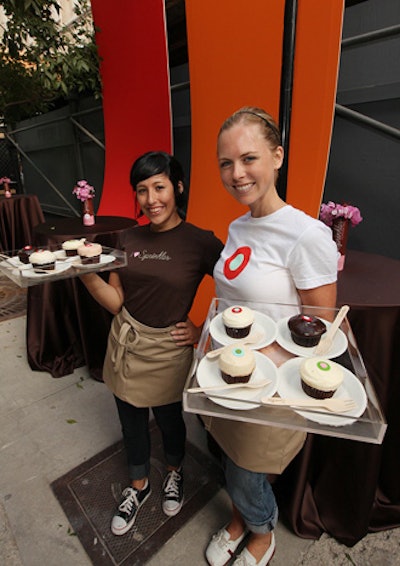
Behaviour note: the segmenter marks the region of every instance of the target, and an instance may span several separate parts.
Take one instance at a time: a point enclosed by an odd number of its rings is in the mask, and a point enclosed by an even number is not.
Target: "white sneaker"
[[[267,550],[258,563],[253,555],[248,551],[247,547],[245,547],[238,557],[237,557],[232,566],[267,566],[272,558],[276,547],[274,534],[272,531],[271,541],[270,545]]]
[[[223,566],[229,562],[234,555],[236,550],[247,534],[247,529],[235,540],[231,540],[229,532],[224,528],[223,528],[215,534],[214,534],[206,550],[206,558],[210,566]]]

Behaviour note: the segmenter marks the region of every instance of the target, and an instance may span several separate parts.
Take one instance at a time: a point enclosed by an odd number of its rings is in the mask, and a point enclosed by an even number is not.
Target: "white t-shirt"
[[[266,311],[257,303],[279,303],[300,305],[299,297],[296,289],[304,290],[335,282],[337,278],[337,266],[338,252],[330,229],[320,221],[287,204],[277,211],[265,217],[253,218],[249,212],[232,222],[229,228],[228,240],[214,269],[214,277],[216,285],[216,296],[232,302],[245,301],[255,308]],[[289,315],[293,310],[283,308],[268,313],[275,318]]]

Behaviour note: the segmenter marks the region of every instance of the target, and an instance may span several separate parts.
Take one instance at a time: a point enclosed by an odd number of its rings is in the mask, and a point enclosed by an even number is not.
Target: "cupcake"
[[[31,254],[35,252],[35,248],[33,246],[27,245],[18,251],[17,255],[20,261],[25,264],[29,264],[29,259],[31,255]]]
[[[240,346],[231,344],[233,345],[226,346],[221,353],[218,360],[219,368],[224,381],[229,384],[234,383],[248,383],[256,365],[254,351],[246,346]]]
[[[343,382],[343,369],[338,363],[317,357],[311,358],[304,358],[300,366],[301,383],[303,391],[309,396],[318,399],[331,398]]]
[[[238,339],[243,338],[248,336],[251,330],[254,319],[254,311],[247,307],[238,305],[234,305],[224,310],[222,315],[222,319],[227,335],[232,338]]]
[[[66,256],[69,257],[75,256],[78,254],[77,250],[79,246],[80,246],[85,242],[85,238],[81,238],[83,239],[73,239],[65,241],[62,244],[62,248],[65,252]]]
[[[77,251],[83,265],[95,264],[99,263],[102,251],[102,247],[100,244],[96,243],[85,242],[78,247]]]
[[[326,332],[326,325],[318,318],[311,315],[299,314],[291,317],[288,321],[288,325],[293,341],[298,345],[305,347],[312,347],[317,345],[321,338],[322,334]]]
[[[29,260],[35,272],[41,272],[44,270],[49,271],[55,269],[56,255],[52,252],[47,250],[39,249],[34,252],[30,255]]]

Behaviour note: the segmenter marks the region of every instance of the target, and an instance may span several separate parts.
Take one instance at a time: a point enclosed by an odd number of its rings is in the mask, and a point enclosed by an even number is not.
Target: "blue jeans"
[[[278,508],[272,488],[265,473],[261,473],[253,472],[237,466],[230,458],[224,455],[224,465],[226,484],[226,489],[234,504],[240,513],[248,528],[252,532],[259,534],[265,534],[271,531],[275,528],[278,518]]]

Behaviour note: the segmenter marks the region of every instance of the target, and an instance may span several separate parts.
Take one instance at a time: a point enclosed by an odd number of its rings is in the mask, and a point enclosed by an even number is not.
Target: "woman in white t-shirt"
[[[254,306],[264,303],[336,307],[337,250],[329,229],[321,222],[290,206],[280,198],[276,189],[276,181],[284,156],[279,130],[272,117],[258,107],[243,107],[224,122],[218,136],[218,157],[221,179],[227,191],[240,203],[249,206],[249,212],[231,223],[226,245],[214,269],[217,297],[237,302],[244,301]],[[301,449],[307,436],[303,432],[212,417],[205,425],[223,450],[227,491],[232,500],[233,512],[231,521],[212,537],[206,551],[206,558],[211,566],[222,566],[229,561],[246,535],[250,531],[247,545],[235,561],[235,565],[267,566],[274,552],[275,540],[273,532],[278,516],[276,501],[267,474],[280,474]],[[284,306],[276,306],[268,313],[276,319],[288,315]]]

